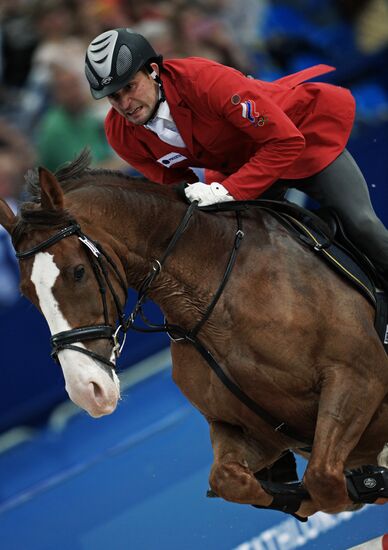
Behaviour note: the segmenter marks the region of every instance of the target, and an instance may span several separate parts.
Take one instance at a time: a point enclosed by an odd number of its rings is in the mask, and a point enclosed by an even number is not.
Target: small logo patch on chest
[[[187,159],[188,158],[179,153],[175,152],[171,152],[156,160],[159,162],[159,163],[168,168],[173,165],[177,163]]]

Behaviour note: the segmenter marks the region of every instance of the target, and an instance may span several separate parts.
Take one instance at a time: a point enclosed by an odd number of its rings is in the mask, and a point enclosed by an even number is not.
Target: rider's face
[[[109,95],[108,99],[113,108],[123,116],[130,122],[136,125],[143,125],[148,121],[154,109],[159,97],[159,86],[147,72],[142,70],[137,72],[133,79],[129,81],[126,86],[114,93]],[[158,66],[155,64],[151,64],[152,67],[158,75]]]

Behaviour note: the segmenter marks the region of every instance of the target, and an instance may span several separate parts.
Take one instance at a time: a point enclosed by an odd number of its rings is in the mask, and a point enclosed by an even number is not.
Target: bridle
[[[122,305],[109,277],[109,267],[112,269],[124,293],[125,300],[127,296],[127,284],[115,263],[99,244],[83,233],[80,227],[76,221],[72,221],[68,226],[62,229],[52,236],[29,250],[15,253],[19,260],[27,259],[48,248],[65,238],[75,235],[86,248],[87,254],[99,287],[99,292],[101,297],[105,324],[85,326],[57,333],[51,336],[52,356],[58,363],[58,351],[68,349],[80,352],[102,363],[115,370],[115,363],[101,355],[86,348],[74,345],[77,342],[98,339],[107,339],[111,341],[113,346],[112,353],[116,359],[120,356],[125,340],[125,333],[121,343],[118,336],[125,323],[125,317]],[[112,294],[120,325],[115,329],[109,322],[107,299],[107,289]]]
[[[115,363],[88,349],[75,346],[75,342],[103,338],[111,340],[113,347],[112,353],[118,358],[124,346],[126,333],[130,329],[141,332],[166,332],[173,342],[187,342],[193,345],[219,379],[231,392],[238,399],[276,431],[298,441],[311,445],[308,441],[284,421],[275,418],[249,397],[226,373],[198,337],[199,332],[210,316],[223,292],[234,267],[240,245],[244,237],[241,212],[254,205],[255,201],[241,201],[221,203],[200,209],[207,211],[235,211],[237,226],[232,247],[222,279],[207,308],[202,317],[192,329],[187,330],[177,325],[171,324],[165,319],[163,324],[154,324],[148,321],[142,309],[147,297],[149,289],[162,270],[165,262],[187,227],[190,220],[198,207],[198,202],[194,201],[189,206],[161,258],[152,261],[150,270],[141,285],[135,306],[129,316],[125,318],[124,309],[110,280],[108,266],[112,269],[127,297],[127,285],[111,257],[103,250],[102,246],[83,233],[79,225],[74,221],[51,237],[27,251],[17,252],[16,256],[20,260],[28,258],[69,236],[75,235],[87,248],[88,256],[98,283],[103,306],[105,324],[81,327],[54,334],[51,338],[52,351],[51,355],[58,362],[58,352],[67,348],[82,353],[114,369]],[[111,292],[118,315],[119,323],[117,328],[112,327],[109,323],[106,295],[107,288]],[[140,327],[135,325],[136,318],[140,315],[147,327]],[[119,338],[120,331],[124,335],[121,344]]]
[[[124,309],[125,303],[122,305],[109,277],[109,271],[107,267],[111,267],[127,298],[127,285],[112,258],[106,253],[101,245],[85,234],[75,220],[46,240],[26,251],[16,252],[16,257],[20,260],[27,259],[48,248],[65,238],[76,235],[81,243],[86,247],[87,254],[97,280],[102,301],[105,324],[85,326],[57,333],[51,336],[51,356],[58,362],[58,353],[65,349],[75,350],[101,362],[114,370],[116,364],[101,355],[86,348],[73,345],[77,342],[98,339],[107,339],[111,340],[113,348],[112,352],[118,360],[124,345],[127,331],[131,329],[140,332],[166,332],[172,341],[187,340],[192,341],[209,317],[220,297],[233,268],[240,242],[244,235],[241,228],[240,213],[236,212],[238,224],[234,245],[221,283],[202,318],[193,329],[188,332],[176,325],[172,325],[166,321],[161,325],[156,325],[149,322],[143,311],[143,306],[148,297],[148,292],[154,281],[159,275],[167,259],[185,230],[194,212],[199,204],[195,201],[190,204],[169,243],[162,257],[151,262],[151,268],[141,285],[135,305],[129,316],[125,318]],[[108,310],[106,296],[108,288],[114,300],[119,322],[115,329],[109,322]],[[147,327],[135,326],[136,318],[140,315]],[[120,343],[120,332],[123,336]]]

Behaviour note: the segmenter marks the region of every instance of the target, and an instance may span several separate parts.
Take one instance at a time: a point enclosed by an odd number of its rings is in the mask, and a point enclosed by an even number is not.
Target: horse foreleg
[[[311,497],[313,502],[319,510],[331,513],[337,513],[345,510],[354,509],[355,505],[348,497],[344,473],[345,463],[350,452],[354,449],[387,391],[384,383],[375,376],[365,377],[346,368],[337,367],[332,369],[326,374],[321,393],[313,447],[311,456],[304,477],[304,484]]]
[[[210,422],[210,433],[214,455],[214,459],[209,478],[210,487],[217,495],[228,501],[245,504],[254,504],[262,506],[269,506],[274,498],[266,493],[254,476],[254,472],[259,470],[277,459],[281,453],[277,450],[267,451],[259,446],[257,442],[246,436],[240,428],[221,422]]]

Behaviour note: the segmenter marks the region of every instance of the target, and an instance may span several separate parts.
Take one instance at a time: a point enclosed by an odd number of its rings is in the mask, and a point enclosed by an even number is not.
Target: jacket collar
[[[192,116],[191,112],[184,104],[176,88],[172,82],[169,74],[165,72],[161,76],[167,102],[173,119],[189,151],[193,154]],[[135,137],[138,139],[144,138],[144,132],[149,132],[144,127],[140,126],[141,127],[134,126]]]

